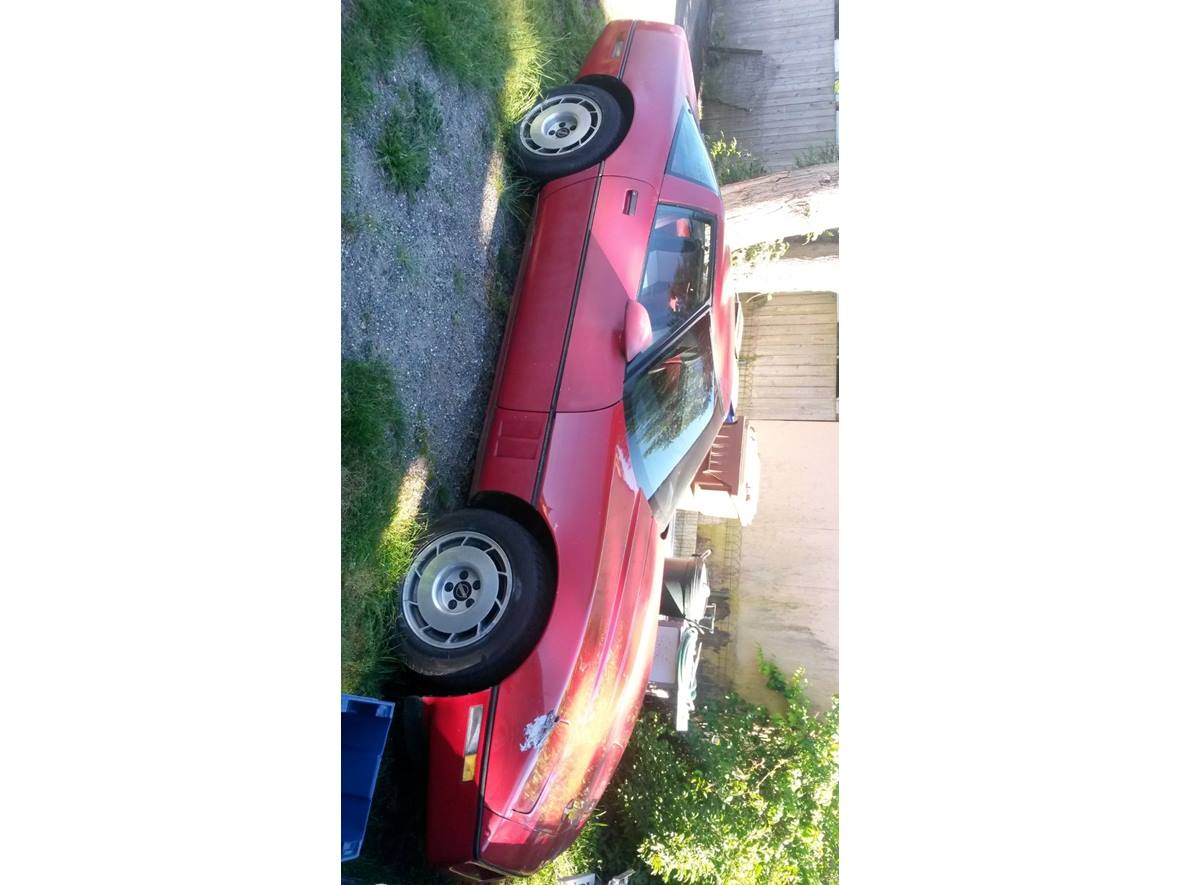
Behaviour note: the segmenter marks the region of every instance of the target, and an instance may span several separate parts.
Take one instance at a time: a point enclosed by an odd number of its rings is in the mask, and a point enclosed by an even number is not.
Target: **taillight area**
[[[480,703],[469,706],[463,764],[462,777],[463,782],[472,781],[475,775],[475,764],[478,753],[483,717],[484,706]]]
[[[474,861],[481,800],[480,789],[487,730],[491,725],[490,690],[457,697],[424,698],[423,702],[429,709],[427,815],[427,860],[433,865],[444,867],[464,866]]]

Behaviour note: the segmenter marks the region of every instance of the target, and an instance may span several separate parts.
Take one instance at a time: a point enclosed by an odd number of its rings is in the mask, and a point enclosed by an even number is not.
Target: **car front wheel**
[[[419,677],[418,689],[425,694],[454,694],[481,690],[497,683],[516,669],[536,644],[548,620],[554,589],[553,568],[539,543],[525,528],[506,516],[490,511],[470,509],[456,512],[437,521],[427,539],[419,546],[403,581],[399,607],[402,656],[407,667]]]
[[[623,134],[623,113],[616,99],[608,92],[598,87],[580,83],[561,86],[551,90],[533,107],[515,127],[511,145],[513,161],[526,174],[543,182],[589,168],[606,158],[618,145]]]

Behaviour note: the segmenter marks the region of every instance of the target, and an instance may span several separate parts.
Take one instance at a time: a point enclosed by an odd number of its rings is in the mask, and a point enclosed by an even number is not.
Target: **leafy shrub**
[[[631,882],[715,883],[719,885],[790,885],[834,885],[838,880],[838,700],[824,714],[812,715],[804,698],[802,670],[788,678],[770,663],[762,662],[768,685],[787,699],[787,711],[781,716],[732,695],[700,707],[687,734],[676,733],[665,713],[647,712],[640,718],[614,783],[601,804],[601,826],[583,835],[599,857],[600,870],[609,876],[632,866],[639,870]]]
[[[726,142],[723,132],[720,137],[708,141],[708,146],[718,180],[721,185],[757,177],[767,174],[767,170],[763,163],[747,151],[739,148],[735,137]]]

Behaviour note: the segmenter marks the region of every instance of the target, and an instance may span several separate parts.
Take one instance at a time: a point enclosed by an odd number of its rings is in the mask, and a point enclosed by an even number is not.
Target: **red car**
[[[660,600],[662,544],[677,499],[697,470],[734,403],[739,306],[726,287],[722,199],[697,119],[696,93],[685,34],[678,26],[617,20],[608,25],[591,50],[576,83],[550,91],[517,126],[514,159],[525,172],[547,182],[539,194],[497,371],[467,508],[439,520],[407,572],[400,600],[402,648],[407,663],[427,684],[422,710],[428,750],[427,860],[476,881],[531,873],[566,849],[582,827],[619,763],[642,703],[652,662]]]

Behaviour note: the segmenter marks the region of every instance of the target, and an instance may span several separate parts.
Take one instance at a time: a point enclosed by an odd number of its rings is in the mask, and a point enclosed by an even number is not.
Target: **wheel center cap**
[[[455,585],[454,592],[455,598],[459,600],[465,600],[471,595],[472,589],[471,585],[466,581],[461,581]]]

